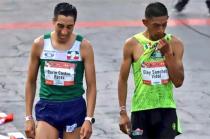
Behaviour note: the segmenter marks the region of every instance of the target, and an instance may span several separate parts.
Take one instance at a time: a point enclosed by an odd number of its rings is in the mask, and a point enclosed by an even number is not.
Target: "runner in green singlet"
[[[123,51],[123,60],[121,65],[118,86],[118,96],[120,108],[120,130],[126,134],[129,134],[131,138],[136,139],[173,139],[177,135],[181,133],[180,127],[176,112],[176,104],[173,95],[173,87],[179,87],[183,84],[184,76],[184,70],[182,60],[184,50],[182,42],[173,35],[165,33],[166,25],[167,27],[168,15],[167,8],[161,2],[150,3],[146,8],[145,13],[145,19],[142,20],[146,28],[144,32],[139,33],[126,40]],[[127,82],[131,66],[132,66],[135,88],[132,99],[131,116],[131,120],[130,120],[126,111]]]
[[[38,139],[56,139],[60,138],[67,139],[89,139],[92,133],[92,125],[94,122],[94,112],[96,100],[96,86],[94,56],[93,48],[89,41],[74,32],[74,28],[77,17],[77,12],[76,7],[66,2],[56,4],[54,11],[53,24],[54,30],[39,37],[35,40],[32,46],[29,63],[28,74],[26,83],[25,98],[26,109],[25,126],[25,131],[27,138]],[[40,70],[40,79],[39,100],[35,106],[36,126],[33,116],[33,106],[36,90],[36,82],[38,74],[38,70]],[[83,78],[84,72],[87,86],[86,93],[86,102],[83,96],[85,90],[83,86]]]

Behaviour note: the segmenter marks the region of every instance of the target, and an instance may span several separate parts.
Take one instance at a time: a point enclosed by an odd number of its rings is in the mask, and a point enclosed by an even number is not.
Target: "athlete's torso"
[[[82,41],[83,38],[81,36],[77,35],[75,40],[72,46],[69,50],[63,51],[58,50],[53,47],[51,39],[51,33],[44,35],[44,45],[43,50],[40,57],[40,63],[41,79],[40,94],[39,94],[41,99],[45,99],[55,101],[63,101],[76,98],[82,96],[83,92],[84,94],[83,84],[84,64],[81,57],[80,49],[80,45]]]
[[[135,87],[134,94],[132,100],[132,111],[136,111],[143,110],[159,108],[175,108],[176,106],[173,97],[173,90],[172,92],[173,87],[172,83],[169,79],[168,71],[165,65],[164,61],[165,57],[161,55],[160,51],[156,50],[156,46],[158,42],[159,41],[152,41],[147,38],[142,34],[144,33],[140,33],[135,35],[134,36],[134,37],[138,42],[140,45],[144,50],[142,55],[135,61],[132,64],[134,79]],[[171,35],[170,34],[166,34],[164,38],[168,41],[172,40],[171,39]]]

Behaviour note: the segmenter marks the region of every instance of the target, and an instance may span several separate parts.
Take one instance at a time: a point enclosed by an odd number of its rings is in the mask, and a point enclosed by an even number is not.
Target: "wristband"
[[[126,106],[121,106],[120,109],[120,111],[126,111]]]
[[[95,118],[91,117],[85,117],[85,121],[88,121],[92,124],[96,123],[95,122]]]
[[[25,116],[25,121],[28,121],[33,120],[33,116],[31,115],[27,116]]]
[[[120,109],[119,114],[120,112],[120,115],[124,113],[126,113],[126,106],[121,106]]]

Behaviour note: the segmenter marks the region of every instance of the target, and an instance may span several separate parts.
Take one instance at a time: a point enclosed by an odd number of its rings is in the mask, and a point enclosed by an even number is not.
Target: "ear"
[[[148,24],[148,20],[146,19],[142,19],[142,22],[147,28]]]

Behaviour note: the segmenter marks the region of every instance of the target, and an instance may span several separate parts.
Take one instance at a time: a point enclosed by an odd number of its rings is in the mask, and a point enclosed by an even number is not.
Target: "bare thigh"
[[[63,139],[80,139],[80,131],[81,127],[76,129],[75,130],[75,131],[71,133],[67,132],[64,132]]]
[[[42,121],[38,121],[37,124],[35,135],[35,139],[58,139],[58,130],[46,122]]]

